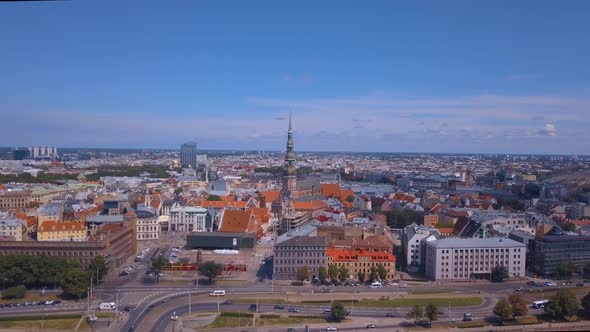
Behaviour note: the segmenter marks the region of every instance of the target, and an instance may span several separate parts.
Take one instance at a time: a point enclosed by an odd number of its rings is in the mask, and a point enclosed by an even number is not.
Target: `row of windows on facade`
[[[277,252],[277,257],[325,257],[325,252]]]
[[[295,272],[301,267],[278,267],[277,270],[279,272]],[[315,271],[316,269],[313,267],[307,267],[310,269]]]
[[[137,234],[139,240],[140,239],[158,239],[158,234],[156,233],[139,233],[141,234]]]
[[[326,262],[322,260],[311,259],[311,260],[304,259],[306,260],[287,259],[281,259],[283,260],[277,259],[277,264],[308,264],[306,263],[313,264],[321,264]]]
[[[478,266],[467,268],[459,268],[455,267],[453,272],[461,272],[465,271],[465,272],[469,271],[473,272],[474,270],[477,271],[484,268],[483,263],[482,266]],[[490,265],[486,264],[485,269],[485,270],[489,270],[490,267],[501,266],[507,266],[503,264],[494,265]],[[511,266],[512,270],[520,270],[520,268],[521,268],[519,264],[514,264]],[[449,272],[449,268],[442,268],[441,267],[440,272]]]
[[[360,263],[354,262],[336,262],[336,264],[341,265],[345,265],[349,267],[365,267],[376,266],[381,265],[385,267],[390,267],[395,265],[394,263],[386,262],[374,262],[368,263],[364,262]]]
[[[495,256],[492,252],[491,254],[485,255],[482,253],[478,254],[480,255],[459,256],[454,256],[455,261],[456,260],[460,260],[462,262],[463,260],[480,259],[488,259],[509,258],[510,256],[507,252],[506,255],[502,254],[495,254]],[[441,260],[450,259],[450,256],[441,256]],[[513,255],[513,259],[519,258],[522,256],[519,254],[517,255]]]
[[[492,252],[508,252],[511,250],[518,252],[522,252],[520,248],[508,248],[504,249],[504,248],[500,249],[496,248],[494,249],[456,249],[452,250],[455,254],[460,253],[472,253],[477,252],[475,253],[480,253],[487,252],[485,253]],[[451,250],[441,250],[442,253],[450,253]]]
[[[294,251],[313,250],[318,251],[323,250],[327,249],[326,248],[322,246],[304,246],[306,247],[301,246],[299,247],[279,247],[276,249],[284,251],[289,251],[296,250]]]
[[[139,226],[137,230],[139,232],[146,232],[151,231],[151,232],[155,231],[156,232],[160,230],[160,228],[156,226]]]
[[[454,278],[470,278],[470,274],[454,274]],[[450,279],[450,276],[447,274],[443,275],[441,275],[441,278],[444,279]],[[514,277],[520,277],[520,272],[519,274],[518,272],[513,274]]]
[[[92,251],[49,251],[45,252],[41,251],[28,251],[14,250],[16,251],[10,250],[3,250],[5,251],[0,251],[0,255],[4,254],[5,255],[14,255],[23,254],[41,256],[41,255],[50,256],[78,257],[85,257],[89,256],[92,257],[96,254]]]

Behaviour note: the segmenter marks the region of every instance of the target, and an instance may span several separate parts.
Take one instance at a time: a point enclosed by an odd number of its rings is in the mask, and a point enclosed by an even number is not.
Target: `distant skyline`
[[[136,148],[179,148],[182,143],[195,140],[199,149],[284,151],[290,110],[293,114],[295,151],[420,152],[556,154],[590,154],[590,46],[588,40],[590,3],[583,1],[507,1],[485,2],[461,1],[373,1],[366,3],[355,1],[242,2],[210,1],[136,1],[123,3],[111,0],[96,2],[0,2],[0,41],[0,146],[53,145],[63,147]]]

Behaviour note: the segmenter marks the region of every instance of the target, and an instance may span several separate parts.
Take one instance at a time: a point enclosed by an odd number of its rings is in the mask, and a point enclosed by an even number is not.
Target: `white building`
[[[158,240],[161,230],[160,224],[157,216],[153,213],[145,211],[137,211],[136,230],[136,239],[139,241]]]
[[[211,219],[206,208],[189,206],[191,207],[178,207],[170,210],[170,214],[169,231],[201,232],[204,232],[209,230],[211,223]]]
[[[438,229],[430,227],[413,224],[403,228],[402,239],[402,251],[406,261],[407,270],[410,272],[417,272],[423,269],[425,261],[425,250],[424,250],[426,241],[430,241],[438,239],[441,235]]]
[[[54,159],[58,157],[57,151],[57,147],[40,146],[37,146],[29,148],[31,158],[49,158]]]
[[[425,273],[427,278],[434,280],[457,280],[480,279],[490,279],[492,270],[497,266],[504,266],[508,272],[509,277],[525,277],[526,245],[510,239],[502,238],[475,238],[471,239],[461,238],[449,238],[426,242],[425,265]]]
[[[17,241],[22,241],[22,237],[24,229],[25,229],[22,221],[21,220],[11,216],[0,216],[0,237],[13,237]]]

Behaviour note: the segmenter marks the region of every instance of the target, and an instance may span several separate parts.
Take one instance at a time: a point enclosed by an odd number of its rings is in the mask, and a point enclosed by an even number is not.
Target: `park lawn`
[[[465,322],[457,323],[457,327],[460,328],[478,328],[483,327],[487,325],[484,321],[472,321],[470,322]]]
[[[27,293],[24,298],[20,299],[0,299],[0,303],[4,304],[7,303],[21,303],[38,301],[59,300],[60,300],[56,293],[48,293],[44,296],[40,295],[38,291],[33,291],[35,292],[27,292]]]
[[[116,318],[116,314],[113,312],[98,312],[95,314],[97,318]]]
[[[260,318],[256,320],[256,325],[259,326],[285,325],[289,325],[312,324],[323,323],[327,322],[323,319],[318,317],[313,318],[307,317],[287,316],[289,317]]]
[[[49,319],[44,321],[40,320],[28,321],[0,321],[0,327],[3,328],[34,329],[40,329],[43,327],[47,329],[64,330],[70,331],[74,330],[80,319],[79,317],[74,319],[61,319],[53,320]]]
[[[252,323],[252,318],[248,317],[232,317],[220,315],[213,322],[206,326],[206,328],[222,328],[243,327],[248,326]]]

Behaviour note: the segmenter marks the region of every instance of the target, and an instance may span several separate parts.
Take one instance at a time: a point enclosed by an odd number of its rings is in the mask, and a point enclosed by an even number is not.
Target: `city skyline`
[[[589,154],[588,139],[589,47],[583,43],[590,24],[585,20],[586,2],[571,2],[569,8],[542,1],[478,8],[462,0],[445,5],[433,4],[427,9],[408,3],[375,2],[366,7],[331,1],[319,5],[309,2],[283,9],[270,2],[224,6],[205,2],[177,4],[173,7],[147,1],[138,6],[109,2],[81,5],[75,2],[5,3],[0,6],[7,14],[0,26],[11,33],[5,36],[6,49],[0,69],[8,79],[0,80],[0,113],[5,121],[0,139],[6,146],[50,145],[61,147],[136,148],[174,148],[195,138],[202,150],[282,150],[289,112],[293,113],[294,138],[298,151],[499,153],[544,154]]]

